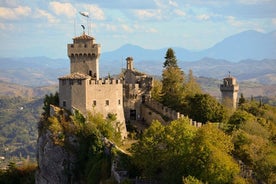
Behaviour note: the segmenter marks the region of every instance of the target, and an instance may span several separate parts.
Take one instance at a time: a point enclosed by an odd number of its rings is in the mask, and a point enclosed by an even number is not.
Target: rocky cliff
[[[69,183],[75,183],[76,176],[74,176],[74,171],[76,167],[77,158],[75,153],[70,151],[63,146],[55,144],[51,138],[52,134],[49,130],[39,136],[38,141],[38,149],[37,154],[38,166],[39,164],[38,170],[36,174],[36,184]]]
[[[37,142],[37,153],[38,169],[36,173],[36,178],[35,182],[38,184],[68,183],[81,183],[77,181],[77,176],[73,173],[75,173],[78,158],[77,156],[77,152],[79,145],[76,136],[72,135],[68,135],[64,136],[62,131],[55,131],[51,126],[47,127],[48,120],[41,120],[40,124],[41,128]],[[53,116],[58,116],[59,111],[55,111]]]
[[[51,106],[49,115],[44,115],[38,125],[38,130],[39,134],[37,144],[37,153],[38,169],[36,173],[36,184],[42,184],[69,183],[73,184],[90,183],[98,183],[107,180],[111,177],[110,173],[111,169],[111,148],[117,143],[121,143],[121,134],[115,130],[113,125],[115,120],[112,116],[106,119],[105,120],[101,114],[90,114],[85,117],[76,110],[72,116],[66,110]],[[106,140],[112,140],[112,142],[106,142]]]

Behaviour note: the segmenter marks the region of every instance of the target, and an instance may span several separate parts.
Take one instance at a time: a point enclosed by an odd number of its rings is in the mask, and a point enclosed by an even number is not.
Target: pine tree
[[[176,58],[174,54],[174,51],[170,48],[169,48],[166,54],[164,65],[164,69],[162,75],[162,102],[163,104],[176,110],[179,110],[180,107],[182,102],[184,89],[185,76],[183,71],[178,67]]]
[[[186,86],[186,95],[192,96],[196,94],[201,94],[202,92],[200,85],[198,84],[194,76],[193,77],[193,72],[190,68],[188,76],[188,80],[185,86]]]
[[[163,65],[164,68],[171,67],[178,67],[177,62],[177,60],[175,56],[174,50],[171,48],[169,48],[166,53],[165,59],[166,59]]]

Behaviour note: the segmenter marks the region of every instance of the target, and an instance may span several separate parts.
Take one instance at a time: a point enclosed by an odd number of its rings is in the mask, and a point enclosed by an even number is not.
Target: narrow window
[[[106,100],[106,106],[109,106],[109,100]]]
[[[66,107],[66,101],[63,101],[63,107]]]
[[[92,76],[92,72],[93,71],[89,70],[89,76]]]
[[[122,104],[121,103],[120,98],[118,101],[118,105]]]
[[[71,79],[69,83],[71,84],[69,85],[71,85],[75,84],[74,83],[73,79],[72,81]]]
[[[96,100],[93,101],[93,106],[96,106]]]
[[[82,84],[82,80],[79,80],[77,81],[80,86]]]
[[[66,85],[66,80],[62,80],[62,85]]]

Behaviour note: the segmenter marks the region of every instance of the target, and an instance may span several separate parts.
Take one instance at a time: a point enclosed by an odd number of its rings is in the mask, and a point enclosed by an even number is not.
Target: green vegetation
[[[11,160],[18,161],[29,156],[31,160],[35,160],[37,135],[37,122],[39,121],[40,115],[42,111],[42,105],[43,99],[33,99],[31,100],[20,97],[2,97],[0,100],[0,146],[0,156],[6,157],[1,163],[1,167],[5,167]]]
[[[196,128],[190,125],[188,119],[184,118],[173,121],[168,125],[163,125],[157,121],[152,122],[151,126],[142,134],[137,143],[133,144],[130,150],[132,154],[132,161],[139,171],[141,176],[147,178],[151,178],[159,183],[243,183],[276,183],[276,144],[275,140],[276,130],[276,108],[268,105],[261,104],[257,101],[245,101],[231,116],[218,123],[220,124],[209,123],[200,128]]]
[[[4,169],[0,170],[0,183],[3,184],[31,184],[35,183],[35,178],[34,178],[37,165],[33,163],[27,162],[29,161],[24,161],[22,165],[18,166],[13,162],[10,162],[6,170]]]
[[[49,117],[45,116],[39,123],[39,131],[41,135],[45,130],[50,130],[52,134],[51,138],[55,144],[64,147],[68,150],[75,152],[78,157],[76,166],[74,173],[78,176],[80,180],[86,183],[98,183],[107,179],[110,178],[111,159],[112,155],[111,149],[113,145],[108,146],[104,139],[108,139],[119,145],[121,144],[121,136],[120,132],[116,131],[114,127],[116,123],[116,115],[110,113],[106,119],[100,114],[94,114],[90,113],[85,117],[79,112],[75,110],[74,115],[70,115],[70,113],[65,110],[55,107],[55,115]],[[78,146],[75,146],[72,141],[72,137],[77,140]],[[105,152],[109,149],[109,153]],[[56,97],[52,96],[49,99]]]
[[[252,98],[249,102],[243,95],[239,101],[239,105],[236,111],[229,110],[221,105],[212,97],[199,91],[195,93],[190,92],[195,90],[191,90],[181,71],[177,66],[177,63],[173,63],[173,68],[166,59],[162,82],[153,88],[153,97],[171,107],[186,113],[195,120],[207,123],[200,128],[196,128],[190,125],[188,119],[184,118],[173,121],[167,125],[163,125],[157,121],[152,122],[151,126],[142,133],[137,143],[133,144],[130,150],[132,157],[132,163],[138,168],[141,177],[150,178],[159,183],[267,183],[271,184],[276,182],[276,108],[265,103],[261,100],[256,101]],[[162,94],[160,91],[160,86],[162,86]]]

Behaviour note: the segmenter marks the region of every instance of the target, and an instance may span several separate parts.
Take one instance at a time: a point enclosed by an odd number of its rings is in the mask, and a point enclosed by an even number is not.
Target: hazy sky
[[[127,43],[138,45],[144,48],[157,49],[177,46],[192,50],[201,50],[212,46],[226,37],[247,30],[255,30],[266,33],[271,31],[276,30],[276,0],[65,0],[61,1],[41,0],[0,0],[0,57],[45,56],[53,58],[67,58],[67,43],[71,43],[74,36],[82,33],[81,23],[85,26],[88,32],[87,19],[79,14],[79,11],[84,11],[89,13],[90,33],[96,38],[96,42],[102,44],[102,52],[114,50]]]

